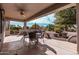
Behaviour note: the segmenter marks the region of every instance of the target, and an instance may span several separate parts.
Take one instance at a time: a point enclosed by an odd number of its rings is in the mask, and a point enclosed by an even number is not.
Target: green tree
[[[18,25],[17,26],[18,29],[22,29],[22,27]]]
[[[10,25],[10,29],[13,30],[17,29],[16,28],[16,26],[14,25]]]
[[[35,25],[32,25],[31,29],[39,29],[41,27],[37,24],[33,24]]]
[[[54,25],[50,24],[45,28],[49,29],[47,30],[50,31],[54,30]]]
[[[19,31],[19,29],[22,29],[22,27],[18,25],[17,26],[13,25],[10,25],[10,32],[11,34],[16,33],[20,32]]]
[[[73,27],[74,25],[75,23],[76,25],[76,10],[73,8],[70,8],[63,10],[56,13],[55,16],[56,17],[55,24],[56,24],[60,25],[59,24],[64,26],[62,27],[66,30],[68,30],[68,27]]]

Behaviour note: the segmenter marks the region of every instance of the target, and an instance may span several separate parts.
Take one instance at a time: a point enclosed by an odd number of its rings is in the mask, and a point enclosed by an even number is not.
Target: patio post
[[[4,9],[0,8],[0,53],[1,51],[3,46],[3,42],[5,35],[5,31],[4,24],[5,26],[4,14]]]
[[[24,22],[24,30],[26,30],[26,22]]]
[[[5,23],[5,35],[8,35],[6,36],[10,35],[10,20],[6,20]]]
[[[79,55],[79,3],[77,3],[76,6],[76,18],[77,30],[77,51]]]

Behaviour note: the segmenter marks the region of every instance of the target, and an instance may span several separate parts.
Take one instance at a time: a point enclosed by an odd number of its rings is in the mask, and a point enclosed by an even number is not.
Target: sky
[[[31,27],[33,24],[38,24],[40,26],[44,26],[45,27],[49,24],[54,24],[54,20],[56,19],[54,16],[54,14],[50,14],[50,15],[45,16],[34,20],[30,21],[27,22],[27,26]],[[13,21],[10,21],[10,24],[13,25],[17,26],[18,25],[23,27],[24,23],[23,22],[19,22],[15,21],[17,22]]]

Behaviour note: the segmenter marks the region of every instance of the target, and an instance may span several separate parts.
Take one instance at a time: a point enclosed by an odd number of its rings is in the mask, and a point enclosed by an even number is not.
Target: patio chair
[[[76,43],[77,39],[77,36],[76,35],[72,35],[68,37],[67,41],[69,42]]]
[[[30,33],[29,31],[29,45],[37,45],[38,43],[38,38],[35,31],[31,31]]]
[[[44,42],[44,33],[46,32],[42,31],[36,31],[36,36],[37,34],[38,39],[43,39],[43,44]]]

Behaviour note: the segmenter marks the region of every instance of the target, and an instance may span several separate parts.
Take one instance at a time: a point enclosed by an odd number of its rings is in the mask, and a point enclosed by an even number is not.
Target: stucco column
[[[24,23],[24,30],[26,30],[26,25],[27,25],[25,21]]]
[[[0,52],[1,50],[3,45],[3,41],[5,36],[5,31],[4,24],[5,26],[4,15],[4,10],[0,8]]]
[[[10,20],[6,20],[5,23],[5,34],[6,36],[10,35]]]
[[[79,3],[77,3],[76,6],[76,18],[77,30],[77,51],[79,55]]]

